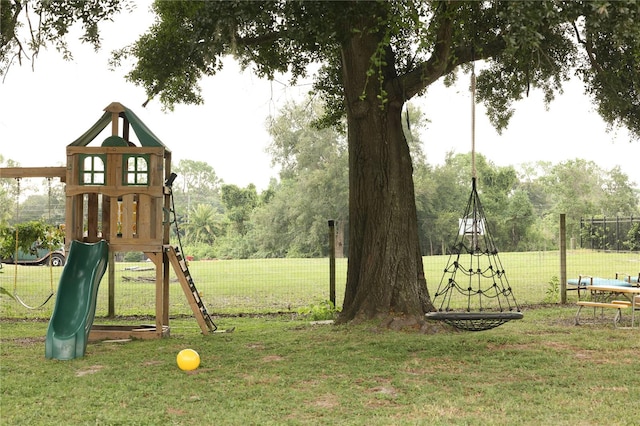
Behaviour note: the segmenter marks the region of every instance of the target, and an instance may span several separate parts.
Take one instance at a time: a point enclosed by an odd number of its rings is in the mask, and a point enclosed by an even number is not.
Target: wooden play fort
[[[204,334],[215,331],[216,327],[200,298],[184,258],[177,248],[169,245],[171,202],[171,182],[175,176],[171,172],[171,152],[133,112],[121,104],[114,102],[107,106],[101,118],[79,138],[67,146],[67,167],[25,168],[6,168],[1,170],[2,177],[59,177],[66,185],[66,201],[65,238],[67,250],[71,241],[96,242],[105,239],[109,245],[108,271],[109,315],[114,315],[115,252],[143,252],[155,265],[155,325],[110,327],[94,325],[90,335],[91,339],[120,338],[149,338],[169,336],[169,293],[170,265],[173,267],[200,327]],[[112,134],[97,146],[89,146],[110,124]],[[131,129],[136,136],[139,146],[130,140]]]

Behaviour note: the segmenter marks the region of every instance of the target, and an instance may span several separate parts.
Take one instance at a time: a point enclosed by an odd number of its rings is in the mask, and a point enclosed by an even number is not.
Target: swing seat
[[[523,318],[523,312],[460,312],[443,311],[439,312],[430,312],[426,314],[426,318],[430,320],[437,320],[442,321],[458,329],[468,331],[482,331],[492,329],[512,320],[518,320]]]
[[[20,298],[18,294],[14,292],[12,296],[14,300],[15,300],[19,303],[24,307],[30,310],[37,310],[43,308],[55,294],[53,292],[49,294],[49,295],[44,302],[37,306],[31,306],[27,304]]]

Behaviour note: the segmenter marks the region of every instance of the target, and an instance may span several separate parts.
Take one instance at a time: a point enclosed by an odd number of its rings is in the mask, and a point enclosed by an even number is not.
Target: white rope
[[[471,148],[472,160],[471,158],[472,166],[472,177],[474,180],[477,176],[476,166],[475,159],[475,102],[476,84],[475,67],[473,67],[471,74],[471,83],[470,87],[471,95]]]

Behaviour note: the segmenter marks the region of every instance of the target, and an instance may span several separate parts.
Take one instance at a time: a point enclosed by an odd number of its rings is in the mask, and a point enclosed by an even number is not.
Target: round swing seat
[[[430,312],[426,314],[426,318],[430,320],[437,320],[442,321],[458,329],[468,331],[482,331],[491,329],[499,326],[511,320],[518,320],[523,318],[523,312],[449,312]]]

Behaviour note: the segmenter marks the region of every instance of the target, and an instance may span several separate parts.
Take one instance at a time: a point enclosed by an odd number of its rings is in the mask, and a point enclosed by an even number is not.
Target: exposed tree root
[[[382,321],[380,325],[383,328],[396,331],[415,331],[424,334],[432,334],[458,332],[458,330],[442,322],[427,321],[423,316],[409,315],[398,316],[390,315]]]

